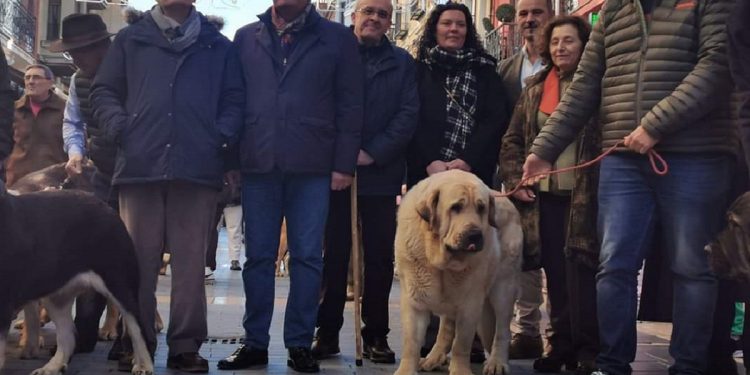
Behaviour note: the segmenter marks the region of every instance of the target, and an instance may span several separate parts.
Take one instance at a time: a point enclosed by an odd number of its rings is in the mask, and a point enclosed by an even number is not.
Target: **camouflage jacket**
[[[548,68],[527,79],[527,85],[516,105],[510,125],[502,141],[499,163],[502,180],[508,190],[514,188],[522,177],[522,167],[540,127],[537,123],[537,115],[540,103],[545,79],[549,71]],[[597,211],[598,165],[582,170],[577,170],[575,176],[575,186],[571,194],[571,208],[568,220],[567,237],[565,252],[567,257],[595,268],[598,264],[599,248],[596,229]],[[541,265],[539,221],[539,208],[538,201],[527,203],[514,200],[515,205],[521,214],[524,231],[524,270],[539,269]],[[578,137],[578,153],[576,165],[597,157],[601,148],[601,134],[594,116]]]

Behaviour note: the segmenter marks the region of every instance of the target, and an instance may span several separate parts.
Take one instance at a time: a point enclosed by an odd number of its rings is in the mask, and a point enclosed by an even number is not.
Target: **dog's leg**
[[[483,372],[486,375],[506,375],[510,373],[510,368],[508,362],[508,356],[509,346],[511,338],[510,325],[512,318],[517,286],[517,280],[504,280],[505,281],[492,289],[488,297],[488,302],[491,306],[494,317],[494,338],[492,342],[490,355],[485,364]],[[485,348],[491,347],[485,344]],[[483,342],[487,342],[483,337]]]
[[[157,333],[158,333],[162,332],[164,328],[164,324],[161,316],[158,310],[158,308],[155,312],[155,329]]]
[[[448,359],[447,355],[451,348],[451,344],[455,334],[455,320],[447,316],[441,316],[440,321],[439,328],[435,344],[426,358],[420,360],[420,368],[424,371],[432,371],[446,364]]]
[[[135,317],[130,313],[124,310],[122,311],[123,323],[128,335],[131,339],[133,345],[134,355],[132,373],[134,375],[152,375],[154,371],[153,364],[139,325]]]
[[[58,294],[54,294],[44,299],[44,302],[51,319],[55,324],[57,332],[57,349],[54,355],[45,366],[32,372],[31,375],[58,375],[65,371],[70,358],[74,351],[75,347],[75,329],[72,316],[72,307],[74,300],[74,295],[65,292]]]
[[[24,323],[19,344],[22,348],[21,357],[23,359],[31,359],[39,357],[41,340],[40,339],[40,316],[39,301],[36,300],[29,303],[24,306]]]
[[[477,324],[481,315],[483,300],[477,301],[466,301],[465,308],[458,311],[455,321],[455,334],[451,351],[451,359],[449,367],[449,375],[471,375],[470,362],[469,358],[471,347],[477,328]]]
[[[115,340],[118,336],[117,329],[117,325],[119,317],[119,311],[113,303],[108,301],[107,306],[107,312],[103,326],[100,328],[98,336],[100,340],[107,341]]]
[[[424,338],[430,318],[429,311],[416,309],[413,305],[413,302],[409,300],[409,295],[404,284],[402,284],[401,299],[402,332],[403,338],[403,355],[399,366],[394,375],[416,375],[419,368],[420,350],[424,342]]]

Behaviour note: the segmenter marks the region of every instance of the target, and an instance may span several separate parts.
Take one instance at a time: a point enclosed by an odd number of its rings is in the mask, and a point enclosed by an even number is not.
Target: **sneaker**
[[[232,260],[230,266],[230,270],[234,271],[238,271],[242,270],[241,266],[240,265],[239,260]]]
[[[609,373],[599,370],[597,371],[595,371],[590,374],[591,375],[609,375]]]
[[[208,266],[207,268],[206,266],[204,275],[206,284],[207,283],[211,283],[216,280],[215,279],[214,273]]]

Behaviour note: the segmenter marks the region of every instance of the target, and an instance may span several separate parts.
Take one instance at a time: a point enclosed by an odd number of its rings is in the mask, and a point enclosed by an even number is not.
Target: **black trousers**
[[[546,334],[550,347],[547,355],[565,359],[571,359],[579,361],[594,360],[598,351],[598,332],[596,298],[595,269],[572,261],[565,256],[564,248],[566,243],[567,223],[570,210],[570,198],[546,193],[539,193],[539,228],[541,239],[541,262],[546,275],[549,311],[550,315],[550,328]]]
[[[74,325],[76,329],[76,352],[89,352],[93,351],[98,339],[99,322],[107,302],[105,298],[94,290],[89,290],[77,297],[76,302]],[[111,177],[98,171],[92,176],[92,184],[95,196],[108,204],[114,210],[118,211],[118,196],[116,188],[111,185]]]
[[[358,211],[363,245],[364,275],[364,285],[362,297],[363,340],[368,341],[375,337],[386,337],[389,331],[389,296],[393,280],[394,262],[394,243],[396,227],[396,207],[395,196],[359,196],[358,201]],[[346,297],[348,268],[351,252],[351,240],[350,189],[331,192],[328,220],[326,226],[323,277],[323,299],[319,309],[317,321],[319,337],[337,336],[343,324],[343,313]]]

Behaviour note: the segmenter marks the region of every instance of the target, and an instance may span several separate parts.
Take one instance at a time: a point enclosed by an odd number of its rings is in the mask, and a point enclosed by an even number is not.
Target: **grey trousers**
[[[519,297],[515,306],[515,315],[511,325],[511,329],[514,334],[520,334],[525,336],[536,337],[540,336],[540,328],[541,314],[540,307],[543,303],[542,284],[542,270],[533,270],[531,271],[522,272],[520,280],[520,290]]]
[[[156,333],[153,328],[157,303],[155,295],[159,269],[162,263],[162,249],[167,248],[171,253],[171,286],[170,311],[167,341],[170,356],[198,351],[207,334],[207,311],[204,278],[205,255],[209,237],[209,230],[216,208],[218,192],[210,187],[181,181],[121,185],[119,199],[121,216],[134,242],[141,276],[139,295],[145,340],[152,350],[156,348]]]

